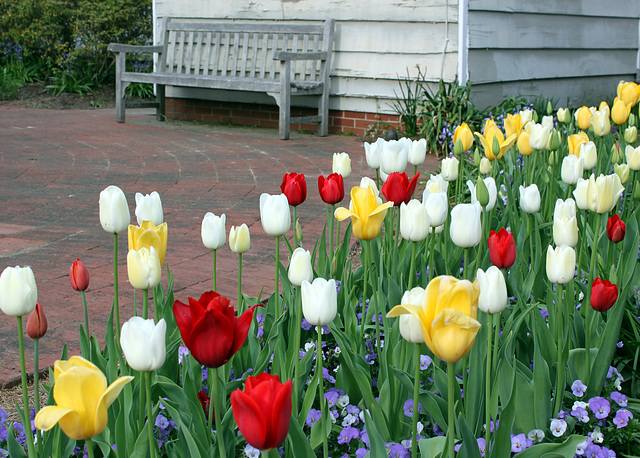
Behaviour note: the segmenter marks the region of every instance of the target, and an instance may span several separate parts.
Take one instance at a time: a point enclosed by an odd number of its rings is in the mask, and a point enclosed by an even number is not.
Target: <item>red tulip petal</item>
[[[272,383],[278,390],[275,394],[271,408],[271,420],[269,425],[270,429],[268,448],[274,448],[278,446],[285,440],[288,433],[292,407],[292,400],[291,396],[292,390],[292,383],[290,379],[283,385]]]
[[[174,315],[183,340],[186,346],[189,347],[191,343],[191,339],[190,337],[192,328],[191,311],[190,306],[181,302],[177,300],[174,302],[173,309]]]
[[[209,310],[204,315],[202,319],[197,322],[194,322],[190,337],[192,344],[187,346],[196,360],[207,367],[214,368],[219,367],[227,362],[232,354],[230,351],[233,343],[234,329],[233,325],[224,315],[213,310]]]
[[[234,334],[233,339],[233,344],[231,350],[232,355],[236,353],[244,343],[247,337],[248,333],[254,314],[254,310],[258,305],[263,306],[260,304],[256,304],[243,313],[233,324],[233,330]]]
[[[408,184],[405,198],[404,203],[407,204],[411,199],[417,185],[418,179],[420,174],[418,173],[417,173]]]
[[[266,420],[258,404],[247,394],[240,390],[236,390],[231,393],[230,400],[234,417],[240,431],[249,444],[261,450],[266,450],[267,429]]]

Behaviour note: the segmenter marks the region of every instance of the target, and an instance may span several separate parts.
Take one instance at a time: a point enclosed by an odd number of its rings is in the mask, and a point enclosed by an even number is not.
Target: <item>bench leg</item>
[[[320,96],[318,110],[318,115],[322,118],[318,126],[318,136],[324,137],[328,135],[328,105],[329,99],[328,88],[325,88],[322,95]]]
[[[158,84],[156,87],[156,93],[157,101],[158,105],[156,113],[156,117],[157,121],[166,121],[165,102],[165,85]]]
[[[116,83],[115,97],[116,97],[115,104],[116,102],[116,122],[121,123],[125,122],[125,116],[126,106],[125,93],[126,87],[130,84],[121,82],[119,79]]]

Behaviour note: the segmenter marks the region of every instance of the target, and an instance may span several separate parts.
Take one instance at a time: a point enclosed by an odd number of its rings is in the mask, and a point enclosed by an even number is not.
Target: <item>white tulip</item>
[[[432,192],[427,189],[423,190],[423,197],[422,201],[424,206],[426,207],[429,218],[430,226],[435,227],[442,226],[447,219],[449,207],[449,200],[446,192]]]
[[[224,246],[226,239],[226,215],[224,214],[217,216],[211,212],[207,212],[202,220],[201,231],[201,235],[204,246],[209,249],[216,250]]]
[[[589,170],[593,169],[596,165],[598,159],[596,146],[593,141],[589,141],[589,142],[581,144],[579,148],[579,156],[582,161],[585,170]]]
[[[302,312],[305,318],[312,326],[321,326],[326,325],[332,322],[336,316],[337,312],[337,292],[335,280],[331,279],[316,278],[313,282],[303,281],[301,287]]]
[[[555,206],[553,221],[553,234],[554,242],[557,246],[564,245],[575,247],[578,241],[578,230],[576,214],[576,207],[575,202],[571,197],[565,201],[558,199]]]
[[[522,211],[530,214],[539,211],[541,203],[541,198],[539,190],[535,183],[531,185],[526,187],[522,186],[519,187],[520,195],[520,206]]]
[[[569,185],[575,185],[580,177],[582,179],[584,168],[582,159],[575,155],[570,154],[563,158],[561,173],[561,178],[563,182]]]
[[[482,236],[481,225],[481,217],[482,209],[479,202],[471,204],[459,204],[454,207],[451,212],[451,216],[450,235],[453,242],[456,246],[463,248],[469,248],[479,244]]]
[[[380,165],[380,152],[378,148],[378,143],[375,142],[373,143],[364,142],[363,144],[365,151],[365,155],[366,161],[369,167],[373,169],[379,169]]]
[[[412,141],[408,155],[408,162],[415,166],[422,164],[425,160],[426,156],[426,139],[422,138],[416,141]]]
[[[260,215],[263,228],[266,233],[273,236],[280,236],[287,233],[291,226],[291,217],[288,200],[285,194],[271,195],[267,193],[263,193],[260,197]]]
[[[530,131],[530,136],[529,141],[532,149],[537,150],[545,149],[548,143],[551,133],[552,129],[548,126],[544,126],[541,124],[532,124]]]
[[[481,174],[486,175],[488,175],[491,171],[492,167],[491,162],[487,157],[482,157],[480,161],[479,169]]]
[[[37,290],[34,273],[30,267],[6,267],[0,276],[0,308],[5,315],[14,316],[22,316],[30,314],[35,308],[38,299]]]
[[[385,143],[381,155],[380,169],[386,176],[394,172],[398,172],[402,173],[406,168],[408,161],[408,150],[403,143],[395,140],[392,140]]]
[[[478,308],[486,313],[498,313],[503,311],[506,307],[508,303],[508,297],[506,284],[504,276],[501,270],[495,266],[490,266],[486,272],[481,269],[477,269],[477,281],[480,292],[478,300]]]
[[[640,147],[634,148],[630,145],[626,145],[625,152],[626,161],[628,165],[631,170],[640,170]]]
[[[288,270],[288,276],[289,280],[293,285],[300,286],[303,281],[311,282],[313,279],[313,268],[311,264],[311,255],[309,251],[305,250],[300,246],[293,251]]]
[[[426,189],[433,193],[438,192],[443,192],[447,193],[448,191],[449,182],[444,179],[440,173],[436,175],[431,175],[425,186],[425,190]]]
[[[377,186],[375,181],[372,179],[368,177],[362,177],[359,187],[363,188],[368,187],[372,189],[374,193],[377,198],[379,197],[380,193]]]
[[[161,225],[164,222],[163,217],[163,209],[161,199],[159,193],[154,191],[150,194],[144,195],[138,192],[135,195],[136,206],[135,213],[139,227],[141,226],[143,221],[152,221],[157,226]]]
[[[130,223],[130,213],[127,201],[123,191],[117,186],[111,185],[101,191],[99,199],[99,212],[101,225],[106,232],[113,233],[120,233],[126,231]]]
[[[545,127],[549,127],[549,129],[551,132],[554,128],[554,123],[553,116],[543,116],[541,123],[542,126]]]
[[[127,362],[132,369],[145,372],[158,370],[162,367],[165,361],[166,353],[166,346],[165,342],[166,330],[166,322],[162,318],[156,326],[153,319],[145,319],[135,316],[123,324],[121,331],[120,343]]]
[[[424,343],[424,338],[422,332],[422,327],[420,321],[410,314],[399,315],[399,329],[402,336],[406,341],[413,343]],[[425,289],[420,287],[416,287],[404,293],[401,300],[401,304],[406,305],[411,305],[422,306],[423,299],[425,293]]]
[[[416,199],[411,199],[407,205],[403,201],[400,206],[400,232],[403,239],[415,242],[423,240],[426,238],[430,227],[429,218],[426,207],[419,201]]]

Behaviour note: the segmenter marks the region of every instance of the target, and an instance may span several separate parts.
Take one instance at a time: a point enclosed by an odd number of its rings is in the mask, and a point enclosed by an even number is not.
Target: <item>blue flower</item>
[[[431,365],[432,361],[432,359],[427,355],[420,355],[420,370],[425,370]]]
[[[408,458],[410,455],[404,446],[401,444],[391,442],[384,444],[389,452],[388,457],[391,458]]]
[[[330,408],[334,407],[337,403],[339,396],[337,392],[328,391],[324,396],[327,401],[329,408]]]
[[[312,427],[315,422],[319,420],[321,417],[321,411],[316,409],[311,408],[308,414],[305,422],[307,426]]]
[[[338,437],[337,444],[348,444],[351,440],[359,438],[360,434],[358,429],[350,426],[342,429]]]
[[[533,445],[532,442],[528,439],[524,433],[519,434],[511,436],[511,451],[516,454],[520,452]]]
[[[610,411],[610,403],[605,398],[601,397],[595,397],[589,400],[589,407],[594,413],[596,418],[603,419],[607,417]]]
[[[404,415],[410,418],[413,418],[414,410],[414,399],[407,399],[403,406]],[[422,406],[419,402],[418,405],[418,413]]]
[[[619,406],[624,407],[628,406],[627,405],[627,396],[617,391],[613,391],[610,396],[612,401],[616,402]]]
[[[312,326],[303,316],[301,327],[303,327],[301,328],[308,331],[309,330],[313,327]]]
[[[574,396],[578,397],[582,397],[585,393],[587,386],[583,384],[581,380],[580,381],[579,379],[574,381],[571,387],[572,392]]]
[[[629,411],[625,409],[621,409],[617,411],[617,412],[612,422],[616,425],[617,429],[623,428],[623,427],[627,426],[630,419],[633,419],[633,414]]]
[[[571,416],[578,418],[581,421],[585,423],[589,422],[589,417],[588,413],[584,408],[580,407],[576,407],[575,409],[571,411]]]

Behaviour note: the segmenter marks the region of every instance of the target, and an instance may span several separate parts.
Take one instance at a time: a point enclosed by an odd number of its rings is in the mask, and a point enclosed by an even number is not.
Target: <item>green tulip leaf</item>
[[[426,439],[420,439],[418,443],[420,451],[421,458],[436,458],[441,457],[443,452],[446,445],[446,436],[439,436]]]
[[[289,430],[287,440],[289,440],[293,450],[295,450],[296,457],[305,458],[313,458],[317,457],[310,445],[306,435],[303,431],[301,425],[297,422],[293,416],[290,417]]]
[[[554,458],[558,457],[565,458],[572,458],[575,454],[577,445],[585,441],[585,437],[578,435],[571,435],[562,443],[542,443],[530,447],[518,454],[518,458]]]
[[[457,419],[458,429],[462,435],[463,441],[461,448],[457,455],[460,458],[481,458],[481,456],[477,441],[475,436],[471,430],[464,416],[460,414]]]

